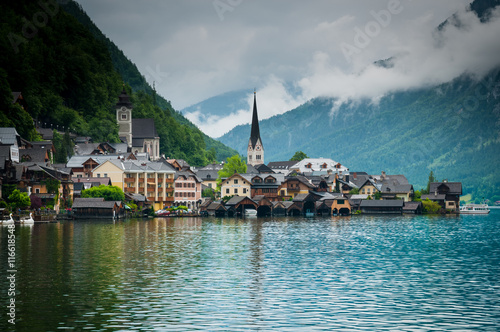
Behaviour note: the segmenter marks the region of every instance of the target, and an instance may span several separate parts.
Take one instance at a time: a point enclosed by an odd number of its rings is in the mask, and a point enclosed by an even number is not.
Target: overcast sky
[[[500,62],[500,19],[494,19],[488,24],[481,24],[463,9],[473,0],[352,0],[348,1],[318,0],[306,1],[296,0],[77,0],[93,21],[137,66],[150,83],[155,82],[158,93],[170,100],[175,109],[179,110],[208,98],[232,90],[249,89],[248,109],[237,110],[225,117],[205,116],[203,110],[186,116],[208,134],[216,138],[237,124],[249,123],[253,89],[257,87],[259,115],[261,119],[285,112],[316,96],[332,96],[344,100],[363,97],[376,99],[391,91],[414,88],[447,82],[465,72],[481,75]],[[435,27],[457,11],[464,25],[462,29],[450,27],[437,37]],[[373,67],[373,61],[394,57],[393,68]],[[293,94],[284,88],[285,81],[297,88]]]

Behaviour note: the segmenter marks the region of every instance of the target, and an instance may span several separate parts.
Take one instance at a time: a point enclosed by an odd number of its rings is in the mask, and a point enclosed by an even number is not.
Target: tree
[[[231,156],[233,157],[228,158],[222,169],[218,171],[217,186],[217,191],[220,191],[222,180],[223,178],[227,178],[231,176],[236,173],[241,174],[241,173],[245,173],[247,170],[247,165],[243,162],[238,154],[236,155]]]
[[[309,158],[305,153],[301,151],[297,151],[290,160],[291,161],[296,161],[298,162],[303,160],[304,159]]]
[[[88,189],[82,191],[81,196],[83,198],[101,197],[108,201],[124,201],[125,197],[124,192],[120,188],[116,186],[111,186],[101,185],[97,187],[92,187]]]
[[[31,206],[30,204],[30,209],[36,209],[34,210],[41,208],[43,204],[41,198],[33,194],[30,196]]]
[[[436,179],[434,175],[432,170],[431,169],[428,179],[428,181],[426,189],[421,191],[422,194],[429,194],[430,189],[430,185],[432,182],[436,182]]]
[[[441,208],[441,206],[436,202],[432,201],[427,198],[427,199],[422,201],[424,211],[427,213],[431,214],[435,214],[439,212]]]
[[[17,189],[16,189],[9,195],[8,199],[12,208],[15,209],[24,209],[30,206],[31,204],[30,198],[29,198],[28,194],[24,192],[22,193]]]
[[[208,197],[212,200],[216,199],[215,198],[215,195],[213,189],[211,188],[205,188],[202,192],[202,197]]]
[[[383,194],[379,191],[378,191],[373,195],[373,199],[378,200],[380,200],[382,195]]]
[[[349,194],[354,195],[359,194],[359,188],[354,188],[350,190],[349,193]]]

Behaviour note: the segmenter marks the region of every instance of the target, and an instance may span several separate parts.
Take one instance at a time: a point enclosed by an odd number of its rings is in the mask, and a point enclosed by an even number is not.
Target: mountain
[[[338,105],[338,100],[330,98],[315,98],[291,111],[260,122],[260,130],[265,150],[265,162],[289,160],[296,151],[304,151],[308,156],[331,158],[349,167],[351,171],[365,171],[375,175],[385,171],[391,174],[404,174],[416,188],[425,188],[431,169],[439,180],[462,181],[464,194],[472,194],[477,201],[485,197],[495,201],[500,199],[500,105],[500,67],[480,80],[465,74],[459,78],[447,83],[437,86],[387,94],[375,104],[372,100],[354,100]],[[242,125],[235,128],[219,139],[245,156],[251,125]],[[485,0],[472,2],[471,7],[482,18],[487,16],[491,7],[497,5],[499,1]],[[390,66],[392,60],[388,59],[376,63],[382,66]]]
[[[191,113],[200,112],[203,118],[207,118],[213,116],[224,116],[241,109],[249,109],[248,101],[248,97],[251,93],[251,91],[247,89],[239,90],[227,92],[207,99],[193,105],[187,107],[181,110],[181,114],[187,115]]]
[[[161,143],[161,152],[172,158],[182,158],[194,165],[203,165],[216,158],[220,160],[232,155],[235,151],[203,134],[199,129],[171,107],[170,103],[154,91],[140,74],[135,65],[108,39],[96,27],[75,1],[66,1],[61,5],[57,2],[34,2],[26,0],[0,4],[0,11],[2,18],[0,48],[0,101],[2,105],[0,112],[0,126],[15,126],[23,137],[30,140],[35,139],[33,120],[42,125],[47,124],[67,128],[79,135],[92,136],[95,140],[118,141],[116,118],[114,106],[124,85],[134,104],[133,117],[154,118]],[[20,91],[29,107],[25,110],[11,106],[12,98],[11,91]]]

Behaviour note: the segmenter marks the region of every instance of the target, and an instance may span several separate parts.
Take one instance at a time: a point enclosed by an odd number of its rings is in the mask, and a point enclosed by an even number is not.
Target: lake
[[[202,218],[153,219],[117,221],[78,221],[15,227],[15,270],[8,266],[8,227],[0,226],[1,310],[0,331],[117,330],[200,331],[329,331],[338,329],[348,331],[500,331],[500,210],[493,210],[488,216],[366,216],[301,218],[289,217],[240,219]],[[13,297],[15,301],[15,328],[8,322],[7,307]],[[10,278],[14,274],[16,295],[9,296]]]

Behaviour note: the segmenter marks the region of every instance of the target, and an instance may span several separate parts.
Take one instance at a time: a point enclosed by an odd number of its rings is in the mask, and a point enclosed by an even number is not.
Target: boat
[[[257,210],[253,209],[245,209],[244,214],[245,212],[245,216],[256,216],[257,214]]]
[[[34,220],[32,216],[32,214],[30,211],[29,218],[22,218],[20,219],[20,223],[25,224],[34,224]]]
[[[460,206],[460,213],[463,214],[486,214],[490,213],[490,210],[487,204],[468,204]]]
[[[12,217],[12,213],[10,213],[9,218],[10,219],[5,219],[0,222],[4,225],[14,224],[14,221]]]

